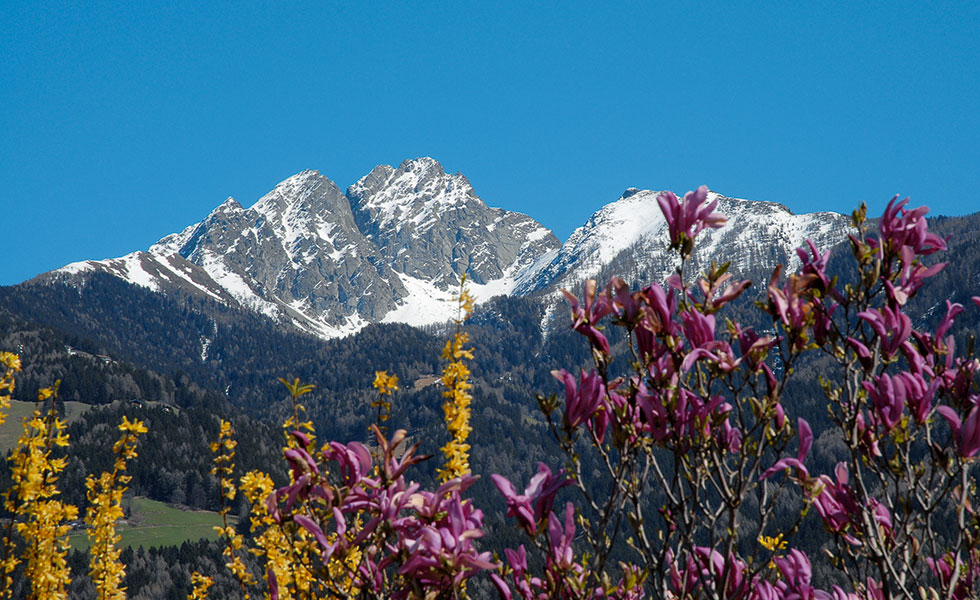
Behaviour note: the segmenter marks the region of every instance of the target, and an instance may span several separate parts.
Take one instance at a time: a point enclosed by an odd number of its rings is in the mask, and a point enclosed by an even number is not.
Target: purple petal
[[[811,428],[806,420],[802,418],[798,418],[798,424],[799,448],[797,457],[801,463],[808,454],[813,442],[813,434]]]
[[[313,535],[323,549],[327,549],[329,546],[327,539],[319,525],[307,516],[298,514],[293,516],[294,522],[301,526]]]
[[[937,412],[947,419],[955,435],[959,437],[962,424],[961,420],[956,412],[952,407],[945,405],[941,405],[936,408],[936,412]]]

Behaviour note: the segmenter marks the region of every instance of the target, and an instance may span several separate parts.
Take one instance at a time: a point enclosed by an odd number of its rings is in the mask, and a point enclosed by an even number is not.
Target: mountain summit
[[[675,257],[667,252],[666,224],[655,198],[658,192],[628,188],[619,199],[601,208],[562,245],[550,231],[526,215],[486,206],[463,174],[448,174],[435,159],[424,157],[402,162],[397,168],[381,164],[344,191],[320,172],[307,170],[286,179],[247,209],[230,197],[200,222],[167,236],[148,249],[115,259],[75,262],[38,279],[69,279],[83,285],[89,273],[103,271],[164,294],[185,293],[247,308],[328,339],[352,333],[373,322],[398,322],[416,325],[444,322],[453,316],[452,297],[464,272],[478,301],[498,295],[551,295],[559,288],[578,289],[582,280],[620,275],[635,283],[664,280],[675,268]],[[759,274],[781,263],[793,268],[797,260],[794,250],[810,238],[824,248],[846,238],[848,218],[835,213],[794,214],[780,204],[728,198],[712,192],[708,199],[719,201],[718,209],[729,217],[724,228],[703,232],[691,266],[694,273],[712,262],[732,261],[732,271],[740,275]]]
[[[593,278],[605,281],[614,274],[638,284],[665,280],[676,268],[676,255],[667,252],[668,240],[667,224],[656,199],[660,192],[628,188],[617,201],[606,205],[592,215],[584,225],[576,229],[548,263],[540,266],[535,277],[522,281],[514,293],[525,295],[561,287],[577,290],[583,280]],[[713,262],[731,262],[731,270],[738,275],[760,274],[765,278],[778,263],[794,270],[800,261],[794,251],[811,238],[820,248],[828,248],[846,238],[850,219],[838,213],[822,212],[797,215],[781,204],[732,198],[708,191],[708,202],[718,201],[717,211],[727,216],[727,223],[721,229],[707,229],[700,234],[691,262],[686,268],[689,274],[699,273]]]
[[[327,338],[354,332],[371,322],[401,322],[418,325],[448,320],[454,311],[450,300],[462,274],[467,273],[478,299],[511,292],[521,277],[541,255],[556,251],[561,244],[553,234],[528,216],[488,206],[478,197],[463,174],[448,175],[434,158],[406,160],[397,169],[381,164],[343,193],[333,181],[316,171],[306,170],[285,180],[247,209],[230,197],[201,221],[162,239],[145,251],[114,259],[73,263],[42,277],[84,279],[87,272],[105,271],[131,282],[164,293],[183,292],[243,306]]]

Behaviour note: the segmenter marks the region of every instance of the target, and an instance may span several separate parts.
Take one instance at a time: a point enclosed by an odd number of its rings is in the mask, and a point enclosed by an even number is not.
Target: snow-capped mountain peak
[[[592,215],[584,225],[576,229],[550,262],[541,268],[538,275],[521,283],[514,293],[526,294],[565,287],[570,289],[586,279],[608,277],[613,274],[638,281],[662,281],[677,267],[677,257],[668,251],[667,224],[656,200],[660,192],[628,188],[617,201],[606,205]],[[689,271],[695,273],[712,262],[732,262],[732,272],[746,274],[752,270],[770,270],[780,263],[794,269],[798,261],[795,251],[810,237],[820,246],[829,246],[845,238],[849,221],[845,216],[828,212],[797,215],[781,204],[730,198],[709,190],[707,202],[718,201],[717,211],[727,216],[728,221],[723,228],[705,230],[699,236]]]
[[[550,294],[561,287],[578,289],[582,280],[620,275],[634,282],[661,281],[676,267],[676,257],[667,251],[667,226],[656,199],[659,192],[629,188],[615,201],[600,208],[561,245],[553,233],[526,215],[487,206],[462,174],[448,174],[436,160],[424,157],[403,161],[397,168],[381,164],[344,191],[318,171],[306,170],[287,178],[247,209],[230,197],[199,222],[163,238],[146,252],[136,252],[117,259],[76,262],[48,275],[51,279],[83,279],[92,271],[103,271],[160,293],[186,293],[229,304],[236,304],[327,338],[351,333],[372,322],[401,322],[417,325],[445,321],[453,316],[452,296],[465,272],[475,296],[482,301],[496,295]],[[711,261],[732,261],[735,273],[774,267],[778,262],[792,267],[797,259],[794,251],[808,237],[825,247],[845,238],[848,219],[834,213],[793,214],[782,205],[729,198],[710,192],[709,201],[718,200],[718,210],[729,217],[724,228],[702,232],[690,267],[696,271]]]
[[[423,157],[404,161],[395,169],[388,165],[380,165],[347,189],[347,195],[352,201],[356,211],[366,214],[368,219],[379,229],[393,229],[398,232],[409,223],[416,229],[431,227],[438,212],[463,207],[470,203],[478,203],[484,206],[463,174],[447,174],[440,163],[429,157]]]
[[[371,322],[400,321],[417,325],[446,320],[452,316],[452,303],[448,301],[463,272],[468,272],[480,298],[512,292],[517,280],[544,253],[557,250],[560,244],[553,234],[527,216],[489,207],[476,195],[468,180],[460,174],[450,175],[431,157],[404,161],[398,168],[381,165],[344,192],[318,171],[306,170],[285,179],[246,210],[231,197],[213,210],[202,221],[161,239],[148,250],[119,259],[76,263],[61,270],[60,276],[83,277],[86,272],[101,270],[163,294],[174,289],[175,276],[167,265],[174,263],[194,271],[194,285],[181,284],[181,290],[237,304],[328,338],[352,332]]]

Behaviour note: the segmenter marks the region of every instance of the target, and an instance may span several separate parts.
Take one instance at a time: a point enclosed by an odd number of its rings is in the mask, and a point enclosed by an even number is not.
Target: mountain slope
[[[138,252],[116,259],[77,262],[42,276],[38,280],[71,280],[83,286],[93,272],[104,272],[163,294],[181,293],[247,308],[327,339],[352,333],[373,322],[400,322],[415,325],[443,322],[452,316],[451,296],[463,272],[469,273],[476,295],[482,299],[511,292],[518,279],[541,254],[557,250],[559,243],[552,233],[527,216],[486,206],[463,175],[447,175],[440,164],[429,157],[404,161],[397,169],[382,164],[344,192],[317,171],[304,171],[285,180],[247,209],[230,197],[202,221],[164,238],[144,252]]]
[[[576,290],[583,280],[591,278],[605,279],[614,274],[631,281],[662,281],[676,269],[676,255],[668,251],[667,225],[656,199],[658,192],[630,188],[616,201],[605,206],[591,216],[585,224],[574,231],[559,251],[535,276],[522,282],[514,293],[525,294],[553,291],[559,287]],[[731,261],[733,273],[746,276],[752,273],[768,272],[779,263],[792,268],[799,262],[795,252],[809,237],[822,249],[832,246],[847,238],[849,219],[843,215],[827,212],[796,215],[780,204],[729,198],[709,191],[708,201],[718,201],[717,210],[728,217],[727,225],[717,230],[710,229],[701,233],[688,272],[695,273],[715,262],[720,263]]]
[[[247,209],[230,197],[200,222],[163,238],[146,252],[136,252],[117,259],[77,262],[40,277],[38,281],[67,281],[84,286],[94,272],[104,272],[165,295],[185,295],[245,308],[326,339],[354,333],[370,323],[403,323],[416,326],[444,322],[453,316],[452,298],[464,272],[479,302],[498,295],[546,295],[553,306],[558,288],[577,289],[582,280],[620,275],[632,282],[662,281],[676,268],[675,257],[666,250],[667,226],[656,200],[658,192],[630,188],[616,201],[602,207],[562,245],[549,230],[526,215],[486,206],[463,174],[449,174],[431,157],[403,161],[397,168],[381,164],[344,191],[317,171],[304,171],[285,180]],[[710,191],[709,197],[730,220],[723,229],[703,231],[688,271],[695,273],[714,262],[731,261],[734,274],[757,278],[765,276],[779,263],[792,268],[797,262],[795,250],[809,238],[826,248],[847,238],[848,217],[828,212],[794,215],[784,205],[729,198]]]

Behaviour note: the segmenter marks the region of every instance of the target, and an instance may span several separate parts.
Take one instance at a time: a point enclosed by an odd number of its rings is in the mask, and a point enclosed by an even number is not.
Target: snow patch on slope
[[[201,266],[217,283],[234,297],[241,304],[251,309],[274,319],[278,319],[280,312],[279,308],[273,303],[263,299],[253,290],[241,276],[227,268],[221,258],[205,251],[201,258]]]

